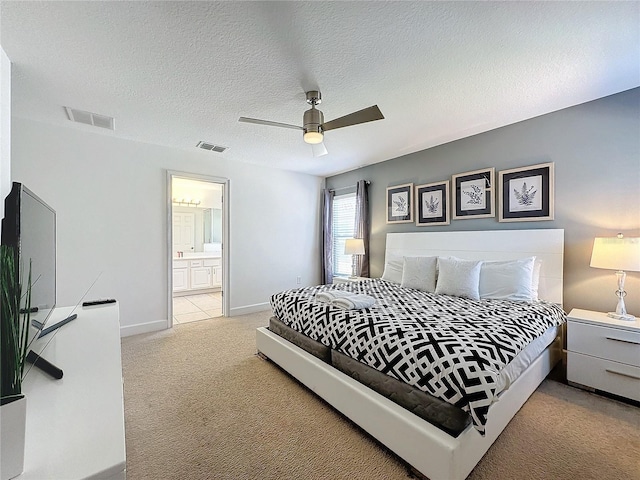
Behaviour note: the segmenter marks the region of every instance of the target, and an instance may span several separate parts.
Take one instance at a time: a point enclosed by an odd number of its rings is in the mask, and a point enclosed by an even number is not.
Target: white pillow
[[[534,299],[532,288],[535,257],[515,260],[483,262],[480,275],[479,292],[481,298],[517,301],[521,301],[531,303]]]
[[[435,293],[469,298],[475,300],[479,300],[479,283],[482,261],[475,261],[465,260],[454,257],[438,257],[438,278]]]
[[[402,280],[403,270],[403,258],[402,258],[392,256],[386,259],[385,267],[381,279],[398,284],[401,284]]]
[[[437,257],[427,257],[420,256],[416,257],[404,257],[402,278],[401,285],[403,287],[415,289],[432,293],[435,291],[436,281],[436,271]]]
[[[536,257],[533,268],[532,283],[531,290],[532,288],[532,301],[537,302],[539,299],[539,291],[540,273],[542,264],[542,260]]]

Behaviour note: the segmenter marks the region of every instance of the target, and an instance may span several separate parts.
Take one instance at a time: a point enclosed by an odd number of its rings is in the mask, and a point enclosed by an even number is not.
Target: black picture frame
[[[499,171],[499,222],[536,221],[554,220],[554,162],[540,164]]]
[[[449,180],[438,182],[415,186],[416,222],[416,226],[427,226],[450,225],[449,190]]]
[[[386,191],[387,203],[387,216],[386,223],[388,224],[401,223],[408,223],[413,222],[413,183],[400,185],[391,187],[387,187]]]
[[[494,202],[495,204],[494,182],[495,169],[493,167],[484,169],[467,172],[452,176],[453,210],[453,220],[485,218],[495,217]]]

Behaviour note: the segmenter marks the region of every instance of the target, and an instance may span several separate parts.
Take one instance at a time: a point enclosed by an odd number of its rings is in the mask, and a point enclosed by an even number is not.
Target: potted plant
[[[25,431],[26,421],[26,399],[22,391],[22,379],[29,346],[29,339],[31,300],[31,269],[30,267],[24,297],[24,305],[21,310],[22,287],[18,277],[18,268],[15,248],[1,244],[0,249],[0,406],[0,457],[2,461],[0,465],[0,480],[7,480],[22,473],[24,464]]]

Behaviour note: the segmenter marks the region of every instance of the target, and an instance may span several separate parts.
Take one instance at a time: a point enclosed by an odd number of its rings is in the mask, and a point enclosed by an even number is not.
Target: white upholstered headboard
[[[563,271],[564,229],[537,229],[535,230],[507,230],[432,232],[387,233],[385,259],[396,257],[400,259],[404,256],[455,256],[459,258],[475,260],[508,260],[535,256],[542,261],[539,286],[539,298],[548,301],[562,305],[563,301]]]

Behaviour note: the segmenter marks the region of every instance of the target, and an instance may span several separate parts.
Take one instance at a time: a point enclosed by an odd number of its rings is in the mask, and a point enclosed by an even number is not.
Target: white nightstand
[[[600,390],[634,400],[640,401],[640,320],[630,321],[617,320],[609,317],[604,313],[578,309],[574,309],[568,314],[567,331],[567,381],[575,386]]]
[[[364,277],[343,277],[335,276],[337,277],[333,277],[333,281],[332,282],[334,285],[344,283],[357,282],[361,281],[370,280],[370,278]]]

